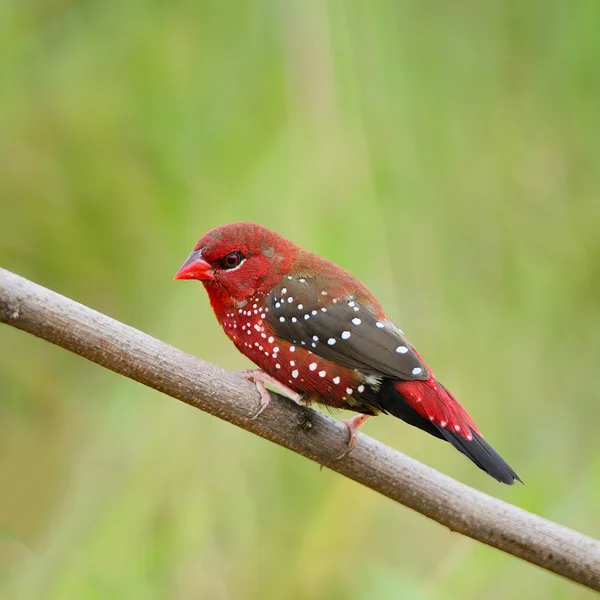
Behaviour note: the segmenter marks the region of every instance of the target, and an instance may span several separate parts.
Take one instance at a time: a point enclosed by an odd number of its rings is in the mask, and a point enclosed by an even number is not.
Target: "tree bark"
[[[600,592],[600,542],[468,487],[363,434],[359,434],[359,444],[344,459],[336,460],[347,444],[348,434],[346,427],[331,418],[278,396],[257,419],[252,419],[259,407],[259,395],[254,385],[238,376],[183,352],[154,338],[10,272],[0,268],[0,321],[56,344],[107,368],[182,401],[300,454],[429,517],[452,530],[494,547]]]

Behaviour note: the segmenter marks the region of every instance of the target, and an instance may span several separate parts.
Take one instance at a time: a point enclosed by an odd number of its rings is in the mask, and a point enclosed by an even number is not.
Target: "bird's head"
[[[213,305],[228,306],[240,304],[256,293],[269,290],[289,271],[297,257],[299,248],[276,233],[256,224],[243,222],[224,225],[206,233],[197,243],[193,251],[176,274],[175,279],[195,279],[203,282],[211,298]]]

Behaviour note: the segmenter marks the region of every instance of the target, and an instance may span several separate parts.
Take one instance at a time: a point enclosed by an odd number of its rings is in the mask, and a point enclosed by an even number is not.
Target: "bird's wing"
[[[266,299],[267,319],[278,337],[300,346],[325,359],[368,374],[406,380],[429,379],[428,368],[415,353],[401,331],[391,321],[378,319],[368,307],[360,303],[350,293],[337,297],[321,287],[317,278],[301,275],[296,277],[286,276],[270,293]]]

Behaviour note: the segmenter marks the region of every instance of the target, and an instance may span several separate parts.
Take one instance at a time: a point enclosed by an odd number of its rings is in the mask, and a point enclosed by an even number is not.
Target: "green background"
[[[443,381],[467,407],[486,436],[522,477],[527,486],[502,487],[444,444],[390,417],[370,420],[365,432],[479,489],[595,537],[600,537],[599,343],[600,245],[600,5],[597,1],[425,2],[295,2],[2,0],[0,8],[0,265],[230,370],[249,367],[219,329],[200,284],[172,281],[172,276],[204,231],[236,219],[256,221],[345,266],[371,288]],[[13,329],[0,327],[0,597],[23,599],[186,598],[571,599],[593,598],[589,591],[459,535],[283,449]]]

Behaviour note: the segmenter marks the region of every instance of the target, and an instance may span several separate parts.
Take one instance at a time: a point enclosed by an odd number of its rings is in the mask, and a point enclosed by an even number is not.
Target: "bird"
[[[250,222],[236,222],[218,227],[206,233],[197,243],[175,276],[175,280],[198,280],[203,283],[218,322],[239,351],[259,367],[244,371],[242,376],[254,382],[260,395],[260,406],[255,419],[267,408],[271,398],[265,384],[302,405],[319,404],[335,409],[347,409],[358,414],[342,421],[348,426],[349,439],[346,451],[339,458],[346,456],[358,442],[358,428],[371,416],[389,414],[435,437],[448,442],[481,469],[500,482],[511,485],[521,480],[515,472],[485,440],[471,417],[448,389],[437,380],[430,368],[399,327],[387,317],[379,301],[360,281],[335,263],[305,250],[268,228]]]

